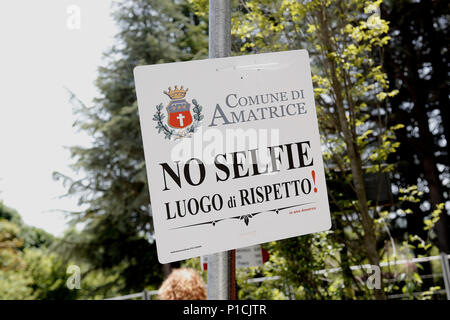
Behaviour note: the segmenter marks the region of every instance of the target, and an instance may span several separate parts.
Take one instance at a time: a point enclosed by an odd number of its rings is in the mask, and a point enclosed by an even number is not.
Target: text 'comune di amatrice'
[[[290,116],[303,115],[307,113],[305,102],[301,102],[304,98],[304,90],[294,90],[290,91],[285,91],[247,96],[240,96],[235,93],[231,93],[226,96],[224,101],[228,109],[223,109],[220,104],[217,104],[211,121],[208,127],[213,127],[219,125],[228,125],[232,124],[285,117]]]

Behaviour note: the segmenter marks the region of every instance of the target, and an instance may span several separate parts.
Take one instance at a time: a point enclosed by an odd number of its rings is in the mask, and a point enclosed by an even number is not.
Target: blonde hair
[[[206,288],[203,280],[196,270],[189,268],[180,268],[178,269],[174,269],[167,279],[162,284],[158,293],[158,298],[161,300],[206,300]]]

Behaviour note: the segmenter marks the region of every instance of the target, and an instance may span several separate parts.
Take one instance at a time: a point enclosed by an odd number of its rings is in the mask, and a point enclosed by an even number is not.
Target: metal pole
[[[209,3],[209,58],[214,58],[227,57],[231,55],[231,0],[210,0]]]
[[[447,300],[450,300],[450,274],[449,257],[446,253],[442,252],[440,254],[442,271],[445,289]]]
[[[229,57],[231,53],[231,0],[209,0],[209,58]],[[230,255],[228,251],[214,254],[208,256],[207,289],[207,296],[208,300],[227,300],[230,296]]]
[[[229,287],[230,285],[229,292],[229,300],[237,300],[236,281],[236,250],[232,250],[228,252],[229,256],[229,264],[230,262],[229,269]]]

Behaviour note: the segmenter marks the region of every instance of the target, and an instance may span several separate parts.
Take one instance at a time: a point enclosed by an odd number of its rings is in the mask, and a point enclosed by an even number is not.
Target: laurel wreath
[[[201,114],[202,108],[194,98],[192,102],[195,107],[193,109],[194,114],[193,116],[194,120],[193,124],[181,131],[176,131],[173,129],[171,129],[165,124],[161,121],[165,118],[165,115],[160,111],[164,108],[162,103],[156,106],[157,111],[154,115],[153,120],[157,122],[156,130],[157,128],[159,133],[163,132],[165,136],[165,139],[169,139],[169,140],[173,139],[175,140],[187,137],[187,138],[191,137],[193,133],[195,133],[200,124],[201,120],[205,117]]]

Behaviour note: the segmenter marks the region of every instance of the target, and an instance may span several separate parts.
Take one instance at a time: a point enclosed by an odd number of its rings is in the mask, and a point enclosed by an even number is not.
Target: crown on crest
[[[172,99],[181,99],[185,97],[187,91],[188,91],[187,87],[185,90],[182,85],[179,89],[176,85],[174,90],[172,90],[171,87],[169,87],[169,91],[164,91],[164,93],[170,97]]]

